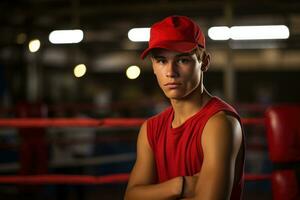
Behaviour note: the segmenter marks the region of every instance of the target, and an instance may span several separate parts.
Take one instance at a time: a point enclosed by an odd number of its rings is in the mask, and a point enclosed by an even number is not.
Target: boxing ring
[[[300,105],[293,106],[285,105],[283,106],[273,106],[267,109],[264,117],[258,118],[242,118],[242,122],[243,126],[262,126],[266,127],[266,135],[270,157],[274,167],[272,173],[262,174],[246,173],[243,179],[247,182],[269,181],[272,185],[272,199],[279,200],[284,199],[289,200],[300,199],[299,190],[299,177],[300,143],[299,122],[300,124]],[[75,127],[89,127],[106,129],[117,128],[132,128],[137,136],[138,129],[145,120],[142,118],[111,118],[97,119],[57,118],[14,118],[6,119],[2,118],[0,121],[0,128],[14,128],[18,129],[35,128],[52,128]],[[101,176],[77,174],[72,175],[60,174],[49,174],[46,172],[32,175],[31,174],[11,175],[0,175],[0,184],[5,185],[98,185],[126,183],[129,177],[129,173],[118,173],[102,175]],[[103,156],[99,158],[93,163],[93,161],[84,159],[77,163],[78,165],[92,164],[97,165],[111,162],[134,161],[136,155],[125,153],[119,156],[115,154],[115,157]],[[4,172],[13,166],[17,172],[21,167],[16,165],[5,166],[5,164],[0,164],[0,171]],[[101,137],[93,141],[108,142],[115,140],[111,138],[103,139]],[[126,137],[118,136],[118,139],[126,141]],[[48,162],[47,165],[55,167],[55,163]],[[91,142],[91,140],[84,141],[78,143]],[[287,135],[287,131],[291,132],[292,134]],[[298,140],[299,144],[294,142]],[[247,139],[247,131],[245,134]]]

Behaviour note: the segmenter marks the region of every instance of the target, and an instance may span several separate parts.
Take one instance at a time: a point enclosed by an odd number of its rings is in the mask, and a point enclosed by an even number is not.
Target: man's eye
[[[166,60],[160,59],[156,60],[156,62],[160,64],[165,64],[166,62]]]
[[[180,58],[182,59],[178,59],[178,63],[181,64],[185,64],[190,62],[190,59],[186,58]]]

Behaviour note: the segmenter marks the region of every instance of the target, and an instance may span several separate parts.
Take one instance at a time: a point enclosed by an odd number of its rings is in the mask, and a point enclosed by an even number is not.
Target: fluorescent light
[[[230,28],[226,26],[219,26],[217,27],[213,27],[209,28],[208,33],[208,35],[211,39],[216,40],[228,40],[230,37]]]
[[[289,36],[289,30],[287,26],[283,25],[266,25],[264,26],[234,26],[230,28],[226,26],[218,26],[209,28],[208,32],[208,36],[213,40],[226,40],[230,39],[237,40],[257,40],[280,39],[287,39]],[[136,42],[144,42],[149,41],[150,35],[150,28],[134,28],[128,31],[128,37],[131,41]]]
[[[78,29],[73,29],[75,30],[58,30],[52,31],[49,35],[49,41],[54,44],[60,44],[75,43],[79,43],[83,38],[83,31]]]
[[[149,41],[150,37],[150,28],[134,28],[128,31],[128,37],[131,41],[136,42],[144,42]]]
[[[235,40],[253,40],[272,39],[287,39],[289,36],[289,28],[283,25],[269,25],[267,26],[234,26],[230,28],[230,37]]]
[[[229,28],[225,26],[221,26],[211,27],[208,31],[208,36],[213,40],[226,40],[230,39],[237,40],[258,40],[279,39],[287,39],[289,36],[289,30],[287,26],[283,25],[268,25],[264,26],[234,26],[230,28]]]

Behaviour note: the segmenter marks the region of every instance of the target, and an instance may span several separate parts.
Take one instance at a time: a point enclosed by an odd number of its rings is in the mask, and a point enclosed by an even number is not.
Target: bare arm
[[[146,121],[142,126],[138,137],[137,148],[137,159],[130,176],[125,195],[125,200],[140,200],[138,199],[147,200],[161,200],[170,199],[170,200],[178,198],[181,192],[182,182],[181,177],[177,177],[169,180],[160,184],[156,184],[156,177],[155,162],[152,150],[149,144],[147,136],[147,128]]]
[[[241,127],[237,119],[227,115],[223,112],[219,112],[208,121],[203,131],[202,140],[202,144],[204,156],[203,164],[200,173],[198,173],[198,179],[194,185],[187,181],[187,191],[193,189],[193,193],[186,192],[185,196],[189,199],[210,200],[228,200],[230,197],[235,175],[235,166],[236,160],[242,141],[242,132]]]

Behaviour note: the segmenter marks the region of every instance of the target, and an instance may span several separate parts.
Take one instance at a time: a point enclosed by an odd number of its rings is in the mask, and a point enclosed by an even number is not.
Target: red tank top
[[[178,176],[191,176],[199,172],[201,168],[203,160],[203,152],[201,144],[201,136],[205,125],[209,118],[218,112],[223,111],[237,118],[241,123],[240,118],[234,108],[217,97],[212,97],[203,108],[184,122],[182,125],[176,128],[172,128],[172,122],[174,114],[173,108],[171,106],[161,113],[147,120],[147,134],[149,143],[153,151],[155,157],[158,182],[162,182]],[[231,200],[241,199],[243,184],[243,170],[240,170],[240,174],[237,174],[237,180],[235,180],[231,194]],[[244,169],[244,135],[243,138],[242,146],[243,156],[243,161],[239,169]]]

